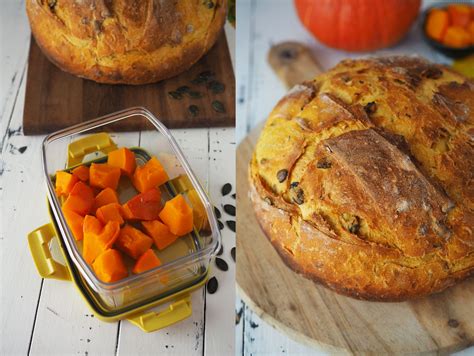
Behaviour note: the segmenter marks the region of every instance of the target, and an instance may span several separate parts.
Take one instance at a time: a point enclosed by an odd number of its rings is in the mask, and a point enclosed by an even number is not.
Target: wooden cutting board
[[[243,300],[264,320],[277,329],[298,341],[335,353],[367,353],[380,354],[393,353],[397,354],[418,353],[449,353],[474,344],[474,280],[470,279],[439,294],[417,300],[400,303],[387,303],[362,301],[339,295],[295,273],[286,266],[261,230],[255,217],[249,197],[248,164],[263,124],[259,124],[237,147],[237,258],[238,262],[236,276],[239,293]],[[283,71],[272,65],[282,79]]]
[[[29,55],[23,122],[23,131],[25,135],[45,134],[110,113],[134,106],[144,106],[152,112],[169,128],[211,127],[222,126],[235,126],[235,78],[224,30],[212,49],[187,71],[175,77],[158,83],[138,86],[126,85],[110,85],[100,84],[74,76],[62,71],[50,62],[43,54],[32,36]],[[225,89],[222,93],[214,94],[207,88],[206,84],[191,84],[191,80],[197,78],[200,73],[211,70],[214,74],[214,78],[225,85]],[[167,93],[185,85],[202,94],[202,98],[193,99],[186,96],[180,100],[172,99]],[[216,100],[224,104],[225,112],[221,113],[214,110],[211,103]],[[195,117],[189,111],[189,105],[196,105],[200,110]],[[140,129],[135,127],[122,127],[123,131]]]

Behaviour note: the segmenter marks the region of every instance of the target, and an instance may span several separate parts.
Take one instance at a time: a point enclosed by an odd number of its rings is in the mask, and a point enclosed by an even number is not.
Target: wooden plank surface
[[[228,313],[213,312],[209,315],[204,288],[192,295],[194,315],[182,323],[161,332],[145,334],[127,322],[105,323],[94,317],[71,283],[43,280],[39,277],[27,246],[26,233],[49,221],[46,205],[46,192],[41,170],[41,144],[44,136],[24,136],[22,119],[25,91],[29,30],[24,10],[24,2],[5,0],[0,13],[2,44],[0,56],[2,84],[0,100],[3,110],[1,114],[0,208],[1,212],[0,233],[0,269],[1,273],[0,302],[0,355],[112,355],[151,354],[221,355],[221,351],[233,346],[234,331],[219,326],[234,320],[219,320],[229,317],[233,310],[234,297],[220,289],[212,296],[215,303]],[[200,129],[179,129],[171,131],[199,177],[209,190],[214,204],[220,205],[221,196],[212,192],[220,192],[221,178],[210,179],[212,169],[215,173],[217,165],[223,172],[235,170],[233,162],[227,158],[235,156],[230,150],[235,149],[234,128],[204,128]],[[219,277],[221,285],[229,286],[235,281],[230,273],[221,273]],[[211,148],[217,152],[226,152],[220,155],[211,152]],[[228,175],[222,175],[222,179],[229,179]]]
[[[235,126],[235,79],[225,33],[223,32],[211,50],[187,71],[177,76],[158,83],[134,86],[130,85],[106,85],[83,79],[64,72],[50,62],[43,54],[32,37],[29,55],[23,128],[25,135],[44,134],[116,111],[135,106],[144,106],[157,115],[164,124],[170,128]],[[216,80],[224,84],[225,88],[223,92],[215,94],[205,84],[192,84],[191,81],[206,71],[212,71]],[[184,85],[201,94],[202,98],[191,98],[185,94],[181,100],[171,98],[168,93]],[[217,112],[211,104],[217,100],[224,104],[225,112]],[[198,114],[194,117],[189,110],[189,105],[197,105]],[[123,130],[138,130],[142,127],[128,127]]]
[[[271,325],[291,336],[300,342],[324,348],[331,352],[363,353],[367,352],[382,353],[450,353],[474,344],[474,279],[469,279],[439,294],[412,301],[400,303],[386,303],[362,301],[339,295],[295,273],[285,265],[261,230],[254,215],[252,205],[249,199],[248,164],[261,129],[259,124],[239,145],[237,151],[238,230],[237,251],[239,266],[236,276],[240,294],[245,302],[261,317]]]

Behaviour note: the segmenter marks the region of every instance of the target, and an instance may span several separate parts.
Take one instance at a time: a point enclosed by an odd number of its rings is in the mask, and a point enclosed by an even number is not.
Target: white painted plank
[[[235,233],[228,228],[225,221],[235,221],[235,217],[224,212],[223,205],[228,204],[235,206],[235,200],[232,196],[235,192],[235,144],[233,128],[210,129],[209,172],[209,192],[210,198],[214,205],[218,207],[222,214],[221,221],[226,225],[221,232],[223,247],[223,253],[220,257],[228,264],[228,271],[221,271],[213,263],[211,271],[212,275],[216,277],[219,285],[215,294],[207,294],[206,301],[205,355],[229,355],[235,352],[235,339],[234,335],[235,321],[234,311],[235,291],[235,264],[231,256],[231,248],[235,246]],[[233,188],[232,192],[222,197],[221,188],[225,183],[231,183]]]

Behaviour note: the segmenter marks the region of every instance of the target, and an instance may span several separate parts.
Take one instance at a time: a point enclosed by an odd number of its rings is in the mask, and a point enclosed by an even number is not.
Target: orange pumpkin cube
[[[93,206],[94,202],[94,195],[92,189],[86,184],[79,180],[74,186],[71,191],[68,197],[61,208],[68,210],[73,211],[83,216],[87,215],[91,210]]]
[[[427,18],[425,30],[428,36],[434,39],[439,42],[441,42],[447,29],[449,26],[449,17],[448,12],[440,9],[432,9],[429,13]]]
[[[136,167],[136,163],[135,156],[133,152],[127,148],[121,148],[108,153],[108,159],[107,163],[112,166],[120,168],[122,172],[128,176],[132,176],[134,172]]]
[[[124,278],[128,276],[128,272],[121,255],[119,251],[112,249],[107,249],[98,256],[95,260],[92,265],[94,271],[99,279],[104,282],[109,283],[117,281]]]
[[[133,175],[132,182],[136,189],[140,192],[144,192],[157,187],[163,184],[169,180],[169,178],[166,172],[160,162],[153,156],[145,165],[137,167]]]
[[[166,202],[164,207],[162,211],[160,212],[159,217],[168,227],[171,232],[176,235],[181,236],[191,232],[193,229],[193,210],[187,203],[183,196],[181,194]]]
[[[84,238],[83,245],[83,256],[87,263],[91,264],[101,253],[112,246],[119,236],[120,230],[120,224],[115,221],[110,221],[104,226],[98,219],[91,215],[87,215],[84,220],[83,229]]]
[[[145,253],[142,254],[135,264],[132,270],[133,273],[138,274],[146,271],[152,269],[161,265],[161,261],[159,259],[155,254],[152,249],[148,249]]]
[[[148,236],[139,230],[129,225],[125,225],[120,231],[119,237],[115,243],[116,248],[125,253],[131,257],[137,259],[145,252],[150,248],[154,241]]]
[[[458,48],[467,47],[470,43],[470,35],[467,30],[461,27],[457,26],[450,26],[447,30],[445,35],[443,39],[443,43],[449,47]]]
[[[96,187],[104,189],[108,187],[116,190],[118,185],[121,173],[120,168],[114,167],[107,164],[100,164],[92,163],[90,169],[90,185]]]
[[[119,201],[117,192],[111,188],[105,188],[98,193],[95,198],[94,205],[94,211],[95,211],[102,206],[113,203],[115,203],[119,204]]]
[[[463,4],[450,4],[447,6],[447,10],[451,21],[450,21],[453,26],[467,27],[471,19],[471,10],[470,6]]]
[[[174,242],[175,242],[178,237],[170,232],[168,226],[157,220],[151,221],[143,221],[142,224],[147,234],[152,237],[155,243],[159,250],[163,250]]]
[[[56,174],[55,189],[56,193],[58,196],[67,195],[69,194],[74,186],[78,181],[78,178],[71,174],[63,171],[57,171]]]
[[[471,21],[467,28],[469,33],[470,33],[471,43],[471,45],[474,45],[474,20],[472,21]],[[473,14],[473,19],[474,17],[474,12]]]
[[[115,203],[111,203],[103,206],[96,210],[96,217],[104,224],[105,224],[109,221],[117,221],[121,226],[124,222],[124,221],[121,215],[121,207],[119,204]]]
[[[122,210],[123,215],[125,219],[132,220],[156,220],[161,209],[161,193],[158,189],[154,188],[142,193],[135,196],[123,205]]]
[[[78,178],[80,180],[84,182],[87,182],[89,179],[89,167],[82,165],[77,167],[72,170],[72,174]]]
[[[79,241],[83,239],[83,227],[84,217],[77,213],[73,211],[66,209],[63,208],[62,211],[68,225],[71,230],[76,241]]]

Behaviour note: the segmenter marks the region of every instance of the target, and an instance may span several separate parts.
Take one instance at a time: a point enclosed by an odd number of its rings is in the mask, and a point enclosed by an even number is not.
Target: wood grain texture
[[[239,263],[236,275],[240,295],[260,317],[271,325],[299,341],[334,352],[411,353],[415,352],[444,353],[454,352],[474,344],[474,281],[470,279],[442,293],[421,299],[402,303],[385,303],[361,301],[339,295],[296,274],[285,265],[262,232],[254,215],[252,206],[248,196],[248,165],[254,146],[262,127],[260,124],[239,144],[237,151],[237,185],[238,223],[237,258]]]
[[[226,38],[223,31],[216,44],[203,58],[187,71],[173,78],[158,83],[138,86],[124,85],[108,85],[100,84],[74,76],[62,71],[52,64],[43,54],[32,37],[31,41],[28,66],[23,128],[25,135],[45,134],[113,112],[134,106],[144,106],[154,113],[168,128],[212,127],[235,126],[235,79]],[[216,79],[225,85],[225,90],[221,93],[213,94],[205,84],[192,84],[191,80],[197,78],[203,71],[213,71]],[[184,85],[188,86],[193,90],[202,94],[202,98],[191,98],[184,96],[181,100],[171,99],[168,93]],[[213,109],[212,103],[216,99],[224,105],[225,113],[220,113]],[[200,110],[195,117],[188,110],[190,105],[196,105]],[[124,127],[123,130],[138,130],[142,127]]]

